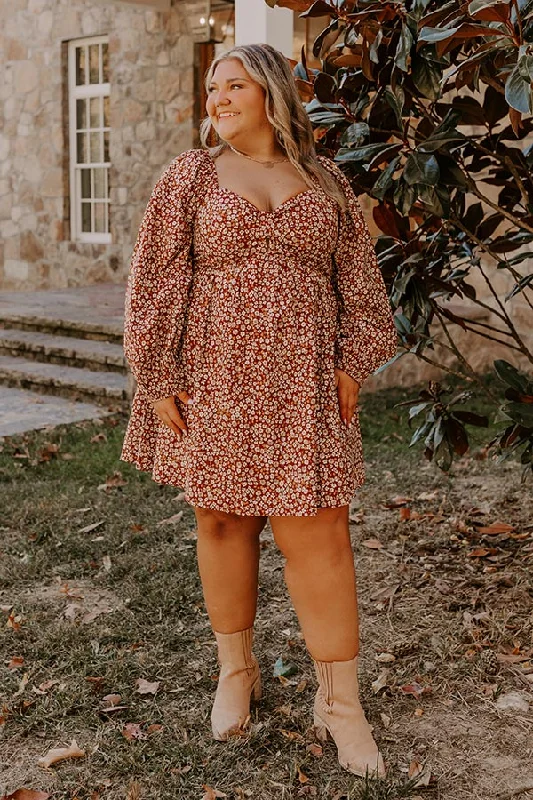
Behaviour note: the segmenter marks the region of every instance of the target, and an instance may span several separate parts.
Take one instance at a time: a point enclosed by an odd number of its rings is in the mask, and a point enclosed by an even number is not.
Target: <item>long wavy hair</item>
[[[320,163],[317,157],[312,127],[309,119],[303,107],[289,63],[283,54],[268,44],[251,44],[237,46],[221,54],[213,60],[205,76],[205,85],[207,91],[218,63],[228,59],[238,59],[253,80],[257,82],[264,90],[266,116],[273,127],[278,141],[290,161],[310,188],[314,188],[317,182],[326,194],[336,201],[342,210],[346,209],[347,203],[345,195],[336,180]],[[201,122],[200,133],[200,140],[204,148],[209,149],[215,157],[228,146],[215,130],[208,116]],[[208,146],[213,131],[219,142],[215,147]]]

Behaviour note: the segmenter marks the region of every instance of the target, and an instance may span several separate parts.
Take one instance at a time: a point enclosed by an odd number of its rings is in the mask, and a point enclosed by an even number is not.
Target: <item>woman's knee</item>
[[[317,515],[313,517],[290,517],[271,519],[271,523],[275,542],[283,556],[290,562],[302,563],[314,559],[322,560],[326,563],[335,563],[341,561],[351,549],[347,506],[336,508],[329,508],[319,509]]]
[[[267,517],[251,516],[246,516],[223,511],[195,506],[194,510],[197,522],[199,532],[216,537],[226,536],[231,533],[239,533],[259,536],[267,521]]]

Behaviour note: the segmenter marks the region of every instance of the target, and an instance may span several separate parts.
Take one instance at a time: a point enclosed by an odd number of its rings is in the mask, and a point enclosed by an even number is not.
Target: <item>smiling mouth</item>
[[[219,114],[218,115],[218,119],[228,118],[232,117],[237,116],[239,112],[223,112]]]

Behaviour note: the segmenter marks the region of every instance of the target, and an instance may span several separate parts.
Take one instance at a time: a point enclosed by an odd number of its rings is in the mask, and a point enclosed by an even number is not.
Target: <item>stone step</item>
[[[121,344],[123,337],[123,331],[120,324],[106,323],[101,321],[93,322],[85,320],[67,319],[37,314],[32,309],[16,308],[9,312],[0,307],[0,325],[5,329],[15,329],[39,332],[67,337],[97,341],[107,341],[112,343]]]
[[[115,372],[93,371],[76,367],[44,363],[23,358],[4,355],[0,355],[0,385],[27,389],[45,394],[51,394],[86,401],[96,402],[102,405],[128,407],[128,380],[126,376]]]
[[[0,329],[0,355],[25,358],[36,361],[66,366],[74,366],[93,371],[102,371],[126,373],[127,367],[124,356],[122,345],[112,342],[87,339],[80,339],[69,336],[54,335],[35,330],[22,330],[14,328]]]

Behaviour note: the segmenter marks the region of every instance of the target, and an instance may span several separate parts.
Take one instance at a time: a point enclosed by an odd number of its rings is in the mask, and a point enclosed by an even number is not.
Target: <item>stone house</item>
[[[0,290],[50,289],[124,281],[136,233],[151,190],[164,167],[181,151],[198,145],[197,130],[203,114],[202,77],[216,49],[233,46],[236,32],[240,41],[269,41],[290,55],[298,52],[305,36],[314,36],[308,24],[286,9],[269,9],[263,0],[132,0],[13,0],[0,6],[1,98],[0,171]]]
[[[309,46],[323,26],[323,18],[303,20],[286,8],[270,9],[263,0],[11,0],[0,5],[0,69],[2,73],[0,115],[0,290],[62,289],[103,284],[124,285],[139,224],[152,187],[166,165],[179,153],[198,144],[197,131],[204,112],[203,75],[214,54],[237,43],[269,42],[297,60],[303,43]],[[376,386],[416,381],[439,376],[440,372],[409,356],[373,379]],[[473,367],[483,370],[496,357],[509,357],[506,347],[488,345],[472,334],[459,332],[458,343],[470,353]],[[510,304],[518,327],[531,339],[531,309],[519,295]],[[511,278],[502,272],[496,274],[498,294],[502,299],[512,286]],[[478,294],[490,304],[495,301],[480,275]],[[369,221],[371,202],[368,197],[363,202]],[[449,353],[439,353],[440,362],[450,362]],[[489,322],[491,314],[486,311],[481,322]],[[479,316],[478,308],[468,312]]]

